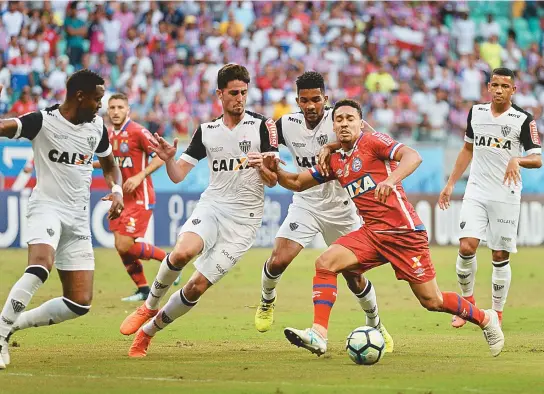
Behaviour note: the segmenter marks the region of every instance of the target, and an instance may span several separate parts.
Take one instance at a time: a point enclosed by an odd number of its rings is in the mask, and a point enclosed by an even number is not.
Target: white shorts
[[[205,204],[198,204],[190,217],[185,223],[181,229],[180,234],[187,232],[193,232],[200,236],[203,240],[204,244],[204,248],[201,254],[194,263],[195,268],[213,284],[217,282],[230,271],[246,251],[249,250],[256,238],[257,231],[259,227],[258,225],[245,225],[232,221],[229,217],[222,214],[215,208]]]
[[[466,238],[464,237],[476,238],[487,242],[488,247],[493,250],[503,250],[512,253],[517,253],[516,245],[518,224],[520,213],[520,205],[491,201],[480,201],[472,199],[464,199],[462,205],[460,216],[460,229],[459,238]]]
[[[291,204],[288,210],[288,214],[277,233],[276,237],[285,238],[296,242],[305,248],[310,244],[318,233],[321,233],[327,245],[330,245],[340,237],[358,229],[362,226],[362,222],[361,217],[354,213],[343,219],[339,217],[336,221],[331,221],[316,214],[302,207]]]
[[[29,206],[27,217],[28,236],[26,241],[28,245],[39,244],[45,244],[49,245],[55,249],[55,265],[58,270],[68,271],[91,270],[95,270],[95,265],[91,234],[88,215],[87,211],[80,211],[77,216],[73,212],[57,208],[50,205],[40,204]]]

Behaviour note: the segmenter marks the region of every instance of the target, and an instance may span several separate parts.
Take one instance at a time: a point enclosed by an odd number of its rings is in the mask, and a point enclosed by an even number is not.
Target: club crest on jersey
[[[321,146],[325,145],[328,141],[328,137],[325,133],[325,135],[321,135],[317,137],[317,141]]]
[[[90,136],[86,138],[89,146],[91,150],[95,150],[94,149],[96,145],[97,139],[95,136]]]
[[[352,166],[351,167],[353,172],[357,172],[361,170],[362,166],[362,162],[360,158],[356,157],[352,162]]]
[[[123,153],[127,153],[129,150],[129,146],[127,141],[122,141],[119,147],[119,150]]]
[[[512,130],[510,126],[506,125],[502,126],[501,127],[501,132],[504,138],[505,137],[512,131],[510,130]]]
[[[251,141],[245,140],[239,142],[239,146],[242,152],[246,154],[248,153],[251,148]]]
[[[362,177],[346,185],[344,188],[352,199],[356,198],[356,197],[376,188],[376,184],[370,175],[367,174]]]

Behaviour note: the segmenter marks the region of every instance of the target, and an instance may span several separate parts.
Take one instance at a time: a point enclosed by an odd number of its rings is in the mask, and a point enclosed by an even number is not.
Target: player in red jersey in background
[[[153,138],[148,130],[128,117],[130,111],[127,97],[120,92],[111,96],[108,101],[108,115],[113,126],[109,131],[109,139],[113,149],[114,156],[122,173],[125,210],[119,218],[109,222],[110,229],[114,234],[116,248],[128,273],[138,288],[135,294],[121,299],[125,301],[137,301],[146,299],[150,289],[140,260],[147,260],[151,259],[162,261],[166,256],[166,251],[144,242],[135,242],[139,238],[144,238],[155,203],[155,193],[150,175],[165,163],[158,158],[150,148],[149,138]],[[153,157],[151,162],[147,162],[149,157]]]
[[[296,174],[285,172],[279,168],[277,159],[267,158],[265,165],[278,173],[278,182],[287,189],[301,191],[325,182],[338,180],[353,200],[365,222],[362,228],[341,237],[326,250],[316,261],[316,274],[313,281],[314,321],[312,327],[305,330],[286,328],[284,332],[290,342],[319,355],[327,351],[327,333],[330,314],[337,295],[337,274],[349,272],[358,275],[380,265],[390,262],[398,279],[406,280],[423,307],[429,310],[459,315],[482,328],[493,356],[498,356],[504,345],[504,336],[501,330],[497,314],[494,310],[481,310],[454,292],[440,292],[435,277],[435,270],[430,258],[427,234],[421,221],[405,194],[401,182],[419,166],[422,160],[416,151],[379,132],[363,133],[364,123],[360,106],[355,100],[342,100],[337,102],[332,113],[334,129],[343,151],[333,153],[328,162],[331,168],[316,166],[307,171]]]

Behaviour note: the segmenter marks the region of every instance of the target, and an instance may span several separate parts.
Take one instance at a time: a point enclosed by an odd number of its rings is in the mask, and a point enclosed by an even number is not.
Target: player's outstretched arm
[[[540,168],[542,164],[541,154],[534,153],[523,157],[512,157],[509,162],[506,169],[504,177],[503,183],[509,186],[513,184],[517,186],[521,181],[521,174],[520,169],[521,167],[528,168]]]
[[[178,183],[184,180],[187,175],[194,167],[194,165],[181,158],[176,161],[175,159],[175,155],[177,151],[178,139],[174,139],[173,144],[170,144],[159,135],[155,134],[155,139],[150,139],[149,141],[151,145],[150,147],[165,164],[168,176],[174,183]]]
[[[403,146],[395,152],[393,159],[399,163],[396,169],[390,174],[386,180],[378,184],[375,190],[375,198],[382,203],[386,203],[387,198],[391,193],[396,184],[400,182],[415,171],[422,161],[421,157],[417,151],[407,146]]]
[[[465,172],[471,161],[473,156],[473,143],[469,142],[465,142],[462,149],[459,153],[455,163],[454,167],[444,188],[440,194],[438,204],[441,209],[445,209],[449,208],[451,195],[453,191],[455,185],[462,175]]]
[[[112,201],[112,205],[109,211],[108,218],[111,219],[115,219],[119,217],[124,208],[122,186],[122,174],[114,158],[113,153],[111,153],[107,156],[98,158],[107,184],[113,191],[102,199]]]
[[[290,190],[297,192],[303,191],[320,184],[312,175],[309,171],[304,171],[300,173],[291,173],[278,168],[277,174],[278,178],[278,183],[283,187]]]

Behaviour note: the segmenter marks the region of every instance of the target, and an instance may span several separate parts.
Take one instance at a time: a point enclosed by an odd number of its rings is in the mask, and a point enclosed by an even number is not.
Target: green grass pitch
[[[256,331],[253,324],[255,308],[259,300],[261,267],[271,250],[256,249],[249,251],[228,276],[208,291],[194,310],[156,336],[145,359],[133,360],[126,357],[132,338],[119,334],[119,324],[138,304],[121,302],[120,298],[132,293],[133,286],[114,250],[96,249],[97,265],[93,308],[87,316],[60,325],[26,330],[14,335],[15,347],[11,347],[12,363],[7,370],[0,372],[0,394],[56,393],[286,393],[544,393],[544,248],[522,248],[512,259],[513,277],[504,320],[505,348],[499,358],[492,358],[480,329],[468,325],[459,330],[451,328],[449,315],[428,312],[421,308],[406,283],[395,280],[392,269],[385,265],[367,274],[376,287],[382,320],[395,340],[395,350],[372,367],[358,366],[350,361],[344,349],[345,338],[352,329],[364,324],[364,316],[339,276],[339,293],[330,324],[329,354],[320,358],[290,345],[283,336],[284,326],[306,328],[312,321],[311,285],[314,270],[313,263],[319,251],[305,250],[289,268],[279,286],[275,325],[270,332],[262,334]],[[0,299],[3,304],[11,286],[23,271],[27,259],[25,250],[0,250]],[[456,248],[434,248],[432,252],[442,290],[457,290],[455,267]],[[491,267],[489,250],[482,248],[478,254],[479,266],[476,295],[479,306],[490,308]],[[32,300],[31,308],[61,294],[59,278],[54,274]],[[148,281],[152,280],[158,268],[158,262],[145,262]],[[183,273],[183,283],[194,269],[190,266]]]

